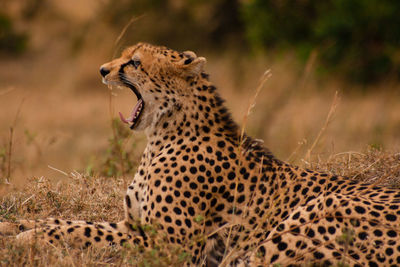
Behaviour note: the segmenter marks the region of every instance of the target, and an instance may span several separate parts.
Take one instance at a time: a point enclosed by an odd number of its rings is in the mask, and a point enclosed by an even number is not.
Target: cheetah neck
[[[175,97],[167,96],[175,101],[169,101],[169,105],[161,110],[155,116],[154,124],[145,131],[149,142],[161,139],[166,142],[179,137],[186,139],[194,139],[206,137],[213,138],[214,136],[227,138],[229,142],[236,146],[240,145],[240,130],[238,126],[232,119],[230,114],[224,104],[224,100],[219,95],[216,91],[216,87],[210,83],[206,78],[199,78],[191,83],[191,86],[178,96]]]
[[[200,77],[191,83],[191,86],[185,90],[186,94],[182,94],[178,97],[175,97],[175,101],[170,101],[171,104],[156,115],[158,118],[151,128],[146,131],[148,142],[147,150],[152,155],[157,155],[160,151],[170,147],[177,143],[178,145],[195,143],[202,145],[212,144],[218,146],[219,141],[226,142],[226,147],[232,147],[238,155],[242,153],[244,161],[255,160],[263,158],[263,164],[271,165],[273,161],[277,161],[269,150],[265,148],[260,140],[255,140],[245,134],[242,134],[240,128],[233,120],[228,110],[224,104],[224,100],[220,97],[215,86],[204,77]]]

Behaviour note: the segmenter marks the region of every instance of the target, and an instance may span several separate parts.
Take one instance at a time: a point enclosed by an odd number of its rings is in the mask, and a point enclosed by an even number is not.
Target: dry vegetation
[[[86,177],[75,172],[68,175],[65,181],[53,184],[43,177],[31,179],[25,189],[2,198],[0,209],[2,221],[6,220],[11,222],[18,218],[29,218],[34,219],[52,217],[79,219],[90,221],[107,221],[116,222],[121,220],[123,215],[122,200],[128,179],[114,179],[98,177]],[[187,259],[187,255],[175,247],[171,247],[165,242],[165,247],[143,253],[139,247],[125,247],[121,249],[110,248],[98,249],[93,248],[87,249],[70,248],[67,244],[59,247],[51,246],[44,246],[38,243],[30,244],[20,244],[16,242],[15,237],[0,237],[0,266],[101,266],[105,265],[128,266],[169,266],[174,263],[180,263]],[[170,253],[161,254],[161,249],[167,249]]]
[[[93,221],[119,221],[123,217],[122,200],[128,178],[124,179],[85,176],[74,172],[66,176],[64,180],[57,183],[52,183],[47,179],[42,177],[29,180],[27,186],[22,190],[9,194],[1,200],[0,209],[2,220],[12,221],[18,218],[29,218],[33,219],[49,217],[58,217],[68,219],[79,219]],[[66,245],[61,247],[20,244],[16,242],[14,237],[0,237],[0,266],[21,266],[25,265],[38,266],[126,266],[130,265],[147,266],[168,266],[181,263],[188,256],[175,247],[169,247],[166,243],[164,247],[141,253],[141,249],[125,247],[119,250],[113,248],[95,249],[85,249],[71,248]],[[326,172],[340,174],[372,182],[382,183],[398,187],[400,176],[400,155],[372,149],[362,153],[345,153],[331,156],[327,161],[311,162],[311,167]],[[161,253],[165,249],[171,253]]]

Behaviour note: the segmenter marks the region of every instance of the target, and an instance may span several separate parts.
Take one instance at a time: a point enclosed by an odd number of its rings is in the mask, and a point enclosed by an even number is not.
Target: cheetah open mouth
[[[137,97],[138,101],[134,107],[132,111],[130,116],[127,118],[125,118],[123,114],[120,111],[119,114],[121,121],[127,124],[130,124],[130,129],[133,129],[135,126],[143,110],[144,106],[144,102],[142,97],[139,92],[134,85],[133,85],[129,83],[123,83],[134,92]]]

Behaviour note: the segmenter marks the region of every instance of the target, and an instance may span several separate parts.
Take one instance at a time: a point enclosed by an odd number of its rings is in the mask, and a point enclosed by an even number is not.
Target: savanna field
[[[128,114],[137,100],[130,90],[111,90],[101,83],[99,66],[117,56],[124,47],[142,40],[139,32],[150,24],[152,14],[124,24],[116,31],[100,19],[104,14],[98,11],[94,0],[75,8],[79,1],[72,1],[70,5],[57,1],[38,13],[32,23],[17,22],[15,27],[30,32],[29,50],[18,54],[1,52],[0,61],[0,221],[14,221],[20,218],[37,219],[51,217],[79,220],[116,222],[123,219],[123,196],[136,170],[140,156],[146,144],[144,133],[131,131],[118,119],[118,112]],[[318,50],[301,62],[293,51],[284,53],[266,50],[260,53],[241,53],[237,47],[216,48],[196,47],[189,43],[187,47],[174,47],[172,42],[154,39],[159,44],[182,50],[194,50],[196,54],[207,58],[206,71],[224,99],[235,120],[251,136],[261,140],[278,158],[303,167],[392,187],[400,188],[400,84],[398,80],[389,78],[370,84],[351,83],[335,73],[322,74],[317,62]],[[41,246],[37,244],[17,244],[13,237],[0,237],[0,266],[179,266],[189,257],[184,252],[168,244],[144,253],[136,247],[93,249],[78,249],[67,246]],[[21,4],[8,4],[9,13],[15,17],[20,16]]]

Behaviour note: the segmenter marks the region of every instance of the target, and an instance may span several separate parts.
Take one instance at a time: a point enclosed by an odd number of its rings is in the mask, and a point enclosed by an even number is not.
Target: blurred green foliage
[[[0,52],[16,53],[20,53],[24,51],[27,45],[27,37],[25,34],[16,32],[13,26],[11,19],[4,15],[0,14]]]
[[[111,26],[118,33],[129,24],[126,33],[123,37],[123,46],[142,41],[165,45],[180,50],[191,50],[200,51],[206,49],[218,52],[227,50],[240,51],[240,55],[248,56],[249,48],[264,50],[271,54],[277,51],[295,51],[304,62],[308,59],[311,53],[318,55],[319,69],[325,72],[339,74],[353,81],[364,83],[376,82],[388,78],[400,79],[400,0],[297,0],[293,1],[287,0],[113,0],[103,1],[98,6],[98,13],[93,22],[72,31],[77,32],[73,41],[75,51],[82,47],[84,36],[90,34],[89,25],[99,25],[99,19]],[[27,35],[16,31],[11,19],[0,13],[0,52],[21,52],[27,47]],[[29,24],[39,14],[54,8],[48,0],[25,0],[20,18]],[[128,23],[133,19],[132,25]]]
[[[378,81],[384,78],[391,77],[400,78],[400,1],[394,0],[328,0],[324,1],[312,0],[300,0],[296,1],[282,0],[278,1],[266,0],[250,0],[243,2],[241,11],[246,30],[246,36],[252,46],[259,48],[295,49],[302,58],[306,59],[314,49],[318,52],[320,62],[326,70],[342,73],[351,80],[364,83]]]
[[[131,0],[114,0],[106,3],[103,7],[101,17],[119,32],[132,18],[141,18],[132,24],[124,38],[127,44],[139,41],[146,41],[169,46],[178,49],[194,49],[198,50],[204,48],[214,49],[218,50],[230,44],[237,47],[238,43],[243,43],[243,26],[239,16],[240,0]]]
[[[113,136],[109,140],[109,145],[106,152],[105,157],[99,167],[101,169],[100,174],[106,177],[117,177],[125,175],[134,175],[136,171],[136,167],[138,163],[134,156],[133,152],[135,148],[134,146],[126,146],[127,140],[131,137],[132,133],[130,129],[121,123],[120,119],[114,118],[111,125],[113,132]]]

